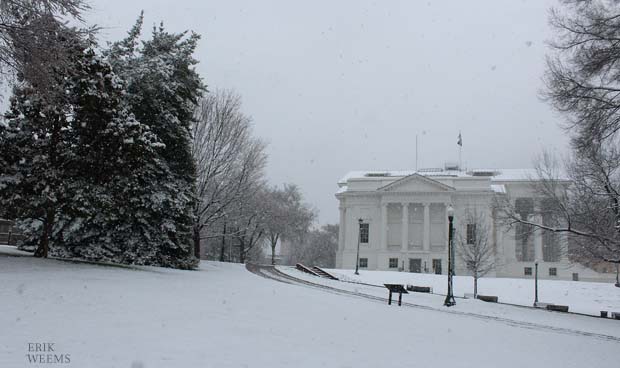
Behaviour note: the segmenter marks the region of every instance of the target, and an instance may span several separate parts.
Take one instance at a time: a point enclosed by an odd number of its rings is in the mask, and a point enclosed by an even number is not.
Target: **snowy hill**
[[[544,315],[553,320],[548,328],[530,327],[428,309],[388,306],[381,302],[331,293],[316,288],[287,284],[263,278],[249,272],[241,265],[210,262],[203,262],[198,271],[183,271],[146,267],[110,267],[32,258],[4,248],[0,250],[0,327],[0,367],[25,367],[38,366],[28,362],[29,343],[54,343],[54,353],[71,355],[68,367],[385,367],[420,366],[496,367],[501,362],[503,367],[543,366],[554,367],[615,366],[620,358],[620,325],[617,321],[547,313],[539,315],[537,323],[544,323]],[[512,307],[502,311],[518,319],[528,319],[530,311]],[[553,326],[562,326],[587,333],[572,333]],[[477,307],[460,303],[461,312]]]

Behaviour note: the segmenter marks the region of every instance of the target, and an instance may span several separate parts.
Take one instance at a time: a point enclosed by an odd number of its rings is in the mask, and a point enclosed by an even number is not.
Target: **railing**
[[[19,240],[21,240],[22,236],[21,234],[10,231],[7,233],[0,233],[0,245],[16,245]]]

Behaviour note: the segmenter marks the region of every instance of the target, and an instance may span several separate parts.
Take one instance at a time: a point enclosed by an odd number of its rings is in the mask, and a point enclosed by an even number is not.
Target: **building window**
[[[436,274],[442,274],[442,260],[440,259],[433,259],[432,262],[433,272]]]
[[[360,243],[368,243],[369,239],[369,224],[367,223],[363,223],[359,224],[359,231]]]
[[[389,268],[398,268],[398,258],[389,258]]]
[[[557,268],[553,267],[551,268],[549,268],[549,276],[557,276]]]
[[[359,261],[359,267],[362,268],[367,268],[368,266],[368,258],[360,258]]]
[[[467,244],[473,245],[476,241],[476,224],[467,224],[466,237]]]
[[[532,268],[530,267],[525,267],[524,270],[524,275],[529,276],[533,275],[532,274]]]
[[[533,225],[517,223],[515,227],[515,255],[518,262],[533,262],[535,257],[534,244],[534,237],[533,235],[534,229]],[[534,203],[532,198],[517,198],[515,201],[515,210],[521,219],[528,219],[533,214],[534,208]]]

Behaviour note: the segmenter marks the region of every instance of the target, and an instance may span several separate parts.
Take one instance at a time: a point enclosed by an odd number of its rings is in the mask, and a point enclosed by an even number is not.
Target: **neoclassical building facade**
[[[454,169],[429,169],[417,171],[362,171],[350,172],[338,182],[339,189],[335,196],[339,200],[340,220],[339,244],[336,261],[337,268],[355,268],[358,243],[360,250],[360,268],[365,269],[447,274],[448,208],[453,207],[455,233],[466,239],[475,231],[475,225],[467,223],[473,212],[487,225],[487,239],[493,249],[495,267],[488,276],[505,277],[533,277],[534,261],[539,260],[539,277],[546,278],[593,280],[600,279],[600,275],[589,269],[569,263],[565,250],[567,246],[567,237],[547,234],[518,226],[504,227],[497,218],[492,205],[495,196],[507,196],[525,216],[534,215],[536,209],[544,204],[537,197],[531,185],[536,176],[534,171],[525,169],[489,170],[476,170],[464,171]],[[456,260],[456,274],[464,275],[468,272],[457,255]]]

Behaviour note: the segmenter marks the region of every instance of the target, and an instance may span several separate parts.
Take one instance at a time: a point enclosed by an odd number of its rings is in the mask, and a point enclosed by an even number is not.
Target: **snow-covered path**
[[[554,332],[431,310],[389,306],[380,302],[330,293],[314,288],[277,282],[247,272],[243,265],[203,262],[199,271],[180,271],[145,267],[137,269],[110,267],[0,255],[0,367],[30,367],[27,358],[29,342],[54,342],[55,352],[71,355],[70,367],[165,367],[400,367],[404,366],[507,367],[537,366],[558,367],[609,367],[617,365],[620,358],[620,343],[593,337]],[[600,333],[620,335],[620,323],[591,319],[573,320],[566,328],[595,330]]]

